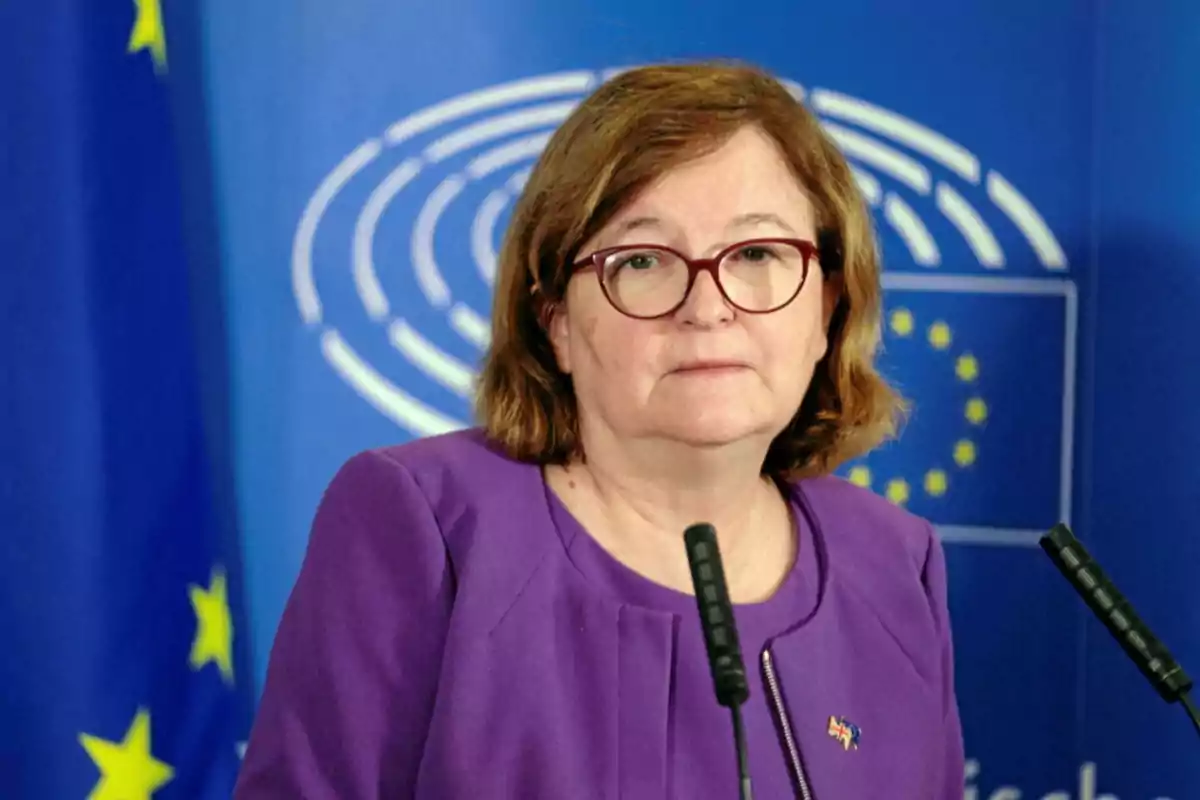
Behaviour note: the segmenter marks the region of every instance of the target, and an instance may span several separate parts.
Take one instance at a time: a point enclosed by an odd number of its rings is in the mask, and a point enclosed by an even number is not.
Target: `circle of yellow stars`
[[[902,338],[912,337],[917,331],[917,321],[909,309],[901,307],[890,312],[887,319],[888,328],[891,333]],[[924,334],[929,346],[937,351],[948,351],[954,340],[953,331],[945,320],[935,320],[925,329]],[[974,386],[980,375],[980,366],[977,358],[969,351],[955,357],[954,372],[957,380],[969,386]],[[934,467],[924,472],[921,488],[927,496],[936,498],[944,496],[949,488],[950,478],[945,469]],[[988,419],[989,410],[985,400],[977,394],[972,394],[963,405],[963,419],[974,428],[982,427]],[[951,455],[954,464],[961,469],[970,468],[977,460],[977,446],[971,437],[963,437],[955,442]],[[904,478],[890,478],[884,485],[884,495],[896,505],[905,505],[911,498],[913,487]],[[869,489],[874,479],[870,468],[864,465],[856,465],[849,470],[848,479],[851,483]]]

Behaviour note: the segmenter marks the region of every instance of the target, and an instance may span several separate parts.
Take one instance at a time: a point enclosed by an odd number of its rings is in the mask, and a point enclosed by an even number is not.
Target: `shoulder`
[[[886,583],[891,579],[924,581],[930,568],[940,569],[942,561],[941,546],[932,524],[927,520],[893,503],[876,493],[836,476],[823,476],[794,483],[794,493],[802,507],[806,506],[813,516],[831,560],[835,562],[839,572],[850,575],[866,585]]]
[[[362,451],[352,456],[340,468],[327,489],[326,500],[348,495],[358,502],[370,506],[402,488],[411,503],[426,506],[452,546],[467,516],[474,521],[488,521],[492,515],[542,499],[540,471],[536,465],[515,461],[497,449],[479,429],[471,428]]]
[[[366,451],[355,456],[349,463],[360,461],[373,463],[377,469],[399,469],[407,473],[421,490],[435,510],[447,511],[468,495],[478,499],[499,499],[512,491],[514,484],[529,484],[537,479],[537,466],[515,461],[496,449],[476,427],[420,438],[404,443]]]
[[[323,517],[359,516],[358,535],[389,547],[438,547],[443,549],[456,583],[456,604],[472,604],[475,593],[487,594],[482,604],[504,604],[502,595],[514,593],[555,540],[550,531],[549,513],[539,467],[512,459],[491,444],[480,429],[471,428],[359,452],[346,461],[330,483],[318,513],[318,531]]]
[[[470,499],[475,502],[512,490],[515,483],[530,482],[534,467],[512,461],[493,448],[478,429],[466,429],[445,434],[417,439],[405,443],[369,449],[356,453],[341,464],[324,492],[322,508],[352,506],[362,512],[390,507],[392,499],[402,501],[409,506],[424,505],[442,523],[452,521],[456,510]]]
[[[829,475],[797,482],[796,491],[802,501],[810,506],[828,537],[832,537],[834,546],[848,546],[859,552],[877,552],[890,559],[904,559],[919,568],[929,556],[929,549],[937,544],[934,526],[928,520],[909,511],[876,493],[833,475]]]
[[[342,464],[330,484],[331,488],[351,485],[377,488],[380,480],[400,476],[416,485],[435,509],[467,493],[501,492],[515,482],[523,480],[527,482],[537,473],[535,466],[514,461],[495,448],[478,428],[470,428],[416,439],[404,443],[373,448],[355,453]]]

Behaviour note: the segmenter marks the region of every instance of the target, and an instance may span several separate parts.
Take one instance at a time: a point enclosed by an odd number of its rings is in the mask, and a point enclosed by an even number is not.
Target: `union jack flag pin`
[[[827,732],[829,736],[842,744],[844,750],[858,749],[861,733],[860,728],[843,717],[829,716]]]

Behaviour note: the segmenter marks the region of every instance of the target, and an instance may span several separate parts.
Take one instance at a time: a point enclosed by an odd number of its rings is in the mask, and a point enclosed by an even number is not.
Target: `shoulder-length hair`
[[[562,302],[579,248],[652,181],[673,167],[715,150],[743,126],[756,125],[776,142],[815,207],[821,270],[842,275],[842,290],[830,322],[829,346],[793,419],[771,444],[762,472],[786,481],[830,472],[895,434],[905,403],[875,369],[874,360],[880,341],[880,265],[871,219],[845,159],[823,132],[814,116],[776,79],[756,67],[735,63],[707,63],[641,67],[617,74],[584,100],[554,133],[527,180],[498,256],[490,343],[478,381],[477,413],[488,436],[512,458],[539,463],[562,463],[582,455],[578,431],[577,406],[571,380],[559,370],[545,327],[548,311]]]

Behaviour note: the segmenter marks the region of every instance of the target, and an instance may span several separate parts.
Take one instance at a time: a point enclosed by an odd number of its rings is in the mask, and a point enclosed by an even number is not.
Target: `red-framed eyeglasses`
[[[711,258],[690,258],[670,247],[656,244],[632,244],[606,248],[594,252],[573,264],[575,271],[594,270],[606,299],[620,312],[636,319],[654,319],[671,315],[684,305],[700,273],[708,272],[726,301],[741,311],[757,314],[771,313],[788,305],[798,296],[806,280],[811,263],[820,253],[817,244],[809,240],[790,238],[758,238],[730,244]]]

